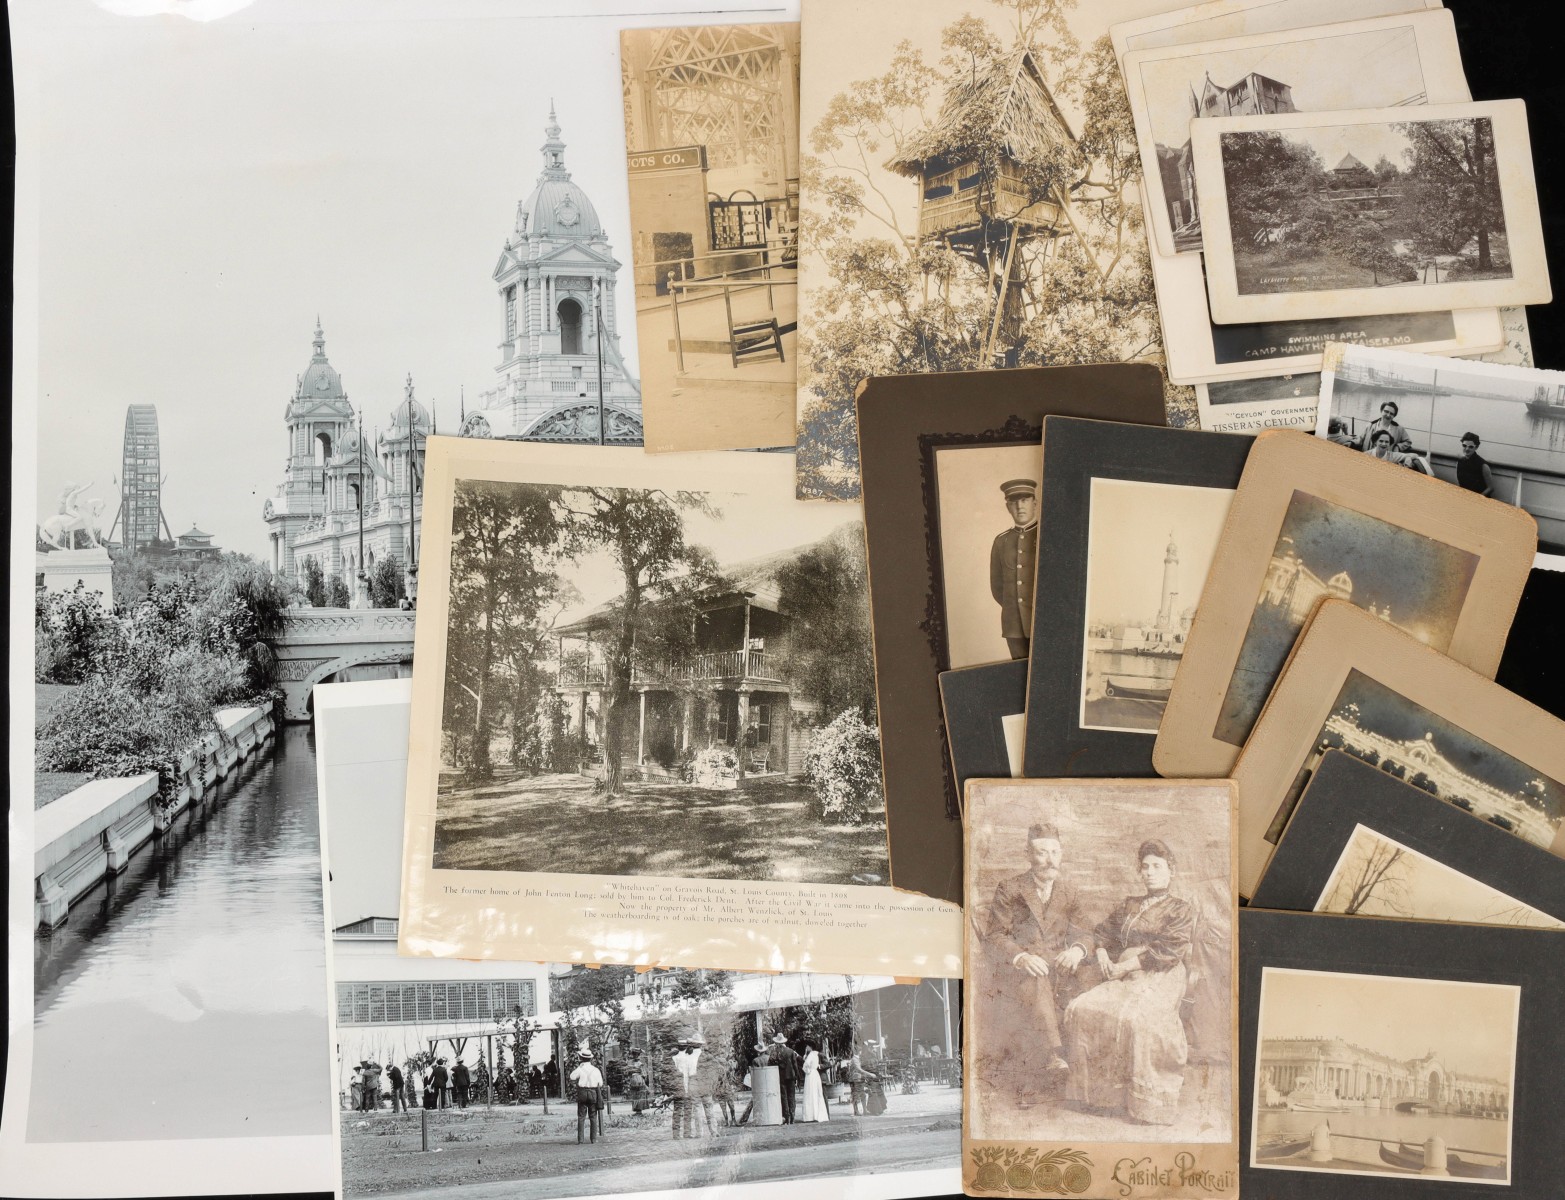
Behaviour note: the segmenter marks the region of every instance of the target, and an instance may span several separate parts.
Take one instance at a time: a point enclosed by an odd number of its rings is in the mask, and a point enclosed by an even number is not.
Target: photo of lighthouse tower
[[[1087,578],[1079,724],[1082,728],[1156,734],[1233,494],[1230,489],[1097,478],[1091,480]]]

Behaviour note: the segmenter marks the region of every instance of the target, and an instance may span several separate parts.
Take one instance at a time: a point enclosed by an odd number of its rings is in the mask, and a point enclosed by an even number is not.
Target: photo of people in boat
[[[1086,603],[1079,724],[1084,728],[1156,734],[1233,494],[1229,489],[1097,478],[1091,480]]]
[[[1266,967],[1262,973],[1250,1166],[1361,1175],[1412,1174],[1503,1185],[1510,1181],[1511,1115],[1520,989],[1512,985]]]

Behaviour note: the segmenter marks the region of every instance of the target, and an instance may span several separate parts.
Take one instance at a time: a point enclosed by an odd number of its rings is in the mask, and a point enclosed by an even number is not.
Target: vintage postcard
[[[1201,428],[1206,431],[1255,433],[1270,428],[1297,428],[1312,431],[1317,423],[1319,403],[1319,376],[1316,372],[1245,380],[1222,381],[1195,385]]]
[[[1507,343],[1499,309],[1483,309],[1270,321],[1217,325],[1211,320],[1203,261],[1200,255],[1166,256],[1151,252],[1149,259],[1159,309],[1167,371],[1171,382],[1185,385],[1319,372],[1327,344],[1343,342],[1443,354],[1478,354],[1500,350]]]
[[[1557,1081],[1565,1065],[1565,1041],[1559,1030],[1557,996],[1565,981],[1565,931],[1250,908],[1239,910],[1242,1178],[1243,1193],[1293,1200],[1320,1196],[1347,1197],[1442,1193],[1532,1197],[1552,1175],[1557,1125],[1565,1112]]]
[[[803,10],[801,97],[800,351],[797,425],[800,496],[852,500],[861,491],[852,393],[863,377],[1055,363],[1160,360],[1160,333],[1154,291],[1142,265],[1144,234],[1133,129],[1124,116],[1123,80],[1106,30],[1111,23],[1148,16],[1166,0],[1111,0],[1039,8],[1021,21],[990,4],[914,0],[873,21],[852,5],[808,4]]]
[[[959,979],[898,979],[882,974],[811,974],[399,957],[397,947],[403,805],[412,685],[398,681],[322,685],[315,693],[322,836],[331,870],[327,920],[334,978],[333,1091],[340,1134],[342,1195],[439,1196],[459,1186],[503,1186],[508,1196],[545,1200],[568,1195],[763,1195],[751,1185],[822,1180],[874,1170],[888,1198],[942,1193],[956,1188],[960,1154]]]
[[[1122,62],[1143,165],[1155,250],[1166,255],[1201,251],[1201,225],[1190,138],[1192,122],[1211,117],[1376,108],[1464,102],[1470,100],[1450,12],[1438,9],[1231,39],[1130,52]]]
[[[1049,415],[1093,416],[1140,425],[1161,425],[1165,415],[1164,386],[1157,369],[1147,364],[1104,365],[875,377],[862,382],[856,400],[873,623],[877,700],[881,714],[893,882],[896,886],[959,902],[961,869],[960,793],[953,776],[938,688],[940,672],[983,663],[1027,660],[1033,623],[1042,425]]]
[[[1328,348],[1315,433],[1329,440],[1452,482],[1469,491],[1523,507],[1538,521],[1540,551],[1565,554],[1565,373],[1348,346]]]
[[[1044,423],[1043,521],[1036,567],[1035,622],[1028,686],[1026,776],[1150,776],[1152,746],[1252,438],[1049,416]]]
[[[1238,1149],[1234,980],[1237,973],[1232,857],[1233,791],[1227,780],[1047,780],[973,781],[967,788],[965,1082],[962,1182],[972,1196],[1001,1190],[1150,1198],[1238,1195]]]
[[[1191,122],[1191,137],[1212,320],[1225,323],[1544,303],[1551,299],[1524,102],[1518,100],[1340,112],[1221,117]]]
[[[956,669],[940,673],[939,688],[953,775],[960,796],[969,778],[1021,777],[1023,770],[1027,669],[1026,659]]]
[[[1132,51],[1220,40],[1387,15],[1441,8],[1440,0],[1211,0],[1194,6],[1162,12],[1113,25],[1109,31],[1115,53],[1121,60]]]
[[[1544,928],[1565,928],[1565,862],[1481,819],[1453,819],[1449,808],[1431,802],[1428,787],[1410,783],[1349,750],[1329,750],[1314,770],[1273,857],[1249,901],[1256,907]]]
[[[862,525],[858,509],[796,502],[787,487],[794,465],[786,455],[703,455],[667,459],[624,451],[431,439],[409,764],[400,947],[412,955],[761,970],[877,971],[897,975],[952,975],[959,954],[956,906],[891,889]]]
[[[1534,845],[1565,856],[1565,723],[1440,653],[1379,614],[1340,600],[1323,601],[1306,628],[1234,767],[1233,776],[1240,786],[1239,851],[1241,895],[1250,895],[1323,753],[1340,748]]]
[[[1320,600],[1341,598],[1396,625],[1430,647],[1492,677],[1536,547],[1536,527],[1530,515],[1291,429],[1258,434],[1238,488],[1158,735],[1154,763],[1166,776],[1206,776],[1230,770],[1302,629]]]
[[[795,22],[623,30],[620,34],[636,315],[646,448],[649,452],[765,448],[793,445],[796,390],[799,196],[799,24]]]

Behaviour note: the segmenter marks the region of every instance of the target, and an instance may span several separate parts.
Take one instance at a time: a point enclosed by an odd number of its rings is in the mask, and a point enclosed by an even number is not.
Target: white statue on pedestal
[[[58,550],[76,549],[76,532],[85,534],[88,548],[103,546],[99,531],[104,504],[103,499],[95,498],[82,502],[81,495],[91,484],[83,485],[67,484],[62,491],[57,513],[44,521],[39,527],[41,538]]]

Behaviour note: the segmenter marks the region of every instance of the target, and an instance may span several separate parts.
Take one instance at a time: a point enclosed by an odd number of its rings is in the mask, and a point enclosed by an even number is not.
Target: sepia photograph
[[[1439,652],[1446,651],[1461,615],[1479,562],[1479,555],[1296,488],[1287,505],[1270,558],[1211,736],[1237,747],[1243,745],[1300,631],[1320,599],[1345,599],[1398,627]]]
[[[949,669],[1028,657],[1032,625],[1038,527],[1038,493],[1043,451],[1039,445],[974,445],[939,447],[934,451],[941,573]]]
[[[1288,823],[1299,796],[1324,753],[1339,749],[1460,809],[1547,850],[1556,841],[1565,809],[1565,785],[1358,670],[1350,670],[1315,738],[1312,749],[1266,831],[1266,840],[1275,843]]]
[[[1313,911],[1537,928],[1565,929],[1564,922],[1360,823],[1354,829]]]
[[[1195,385],[1201,429],[1220,432],[1254,432],[1268,428],[1298,428],[1313,431],[1317,423],[1320,381],[1317,372],[1296,375],[1288,374],[1272,378],[1217,381]]]
[[[1334,442],[1437,476],[1470,491],[1522,507],[1538,521],[1541,551],[1565,553],[1565,383],[1565,373],[1348,346],[1329,350],[1316,431]]]
[[[1207,0],[1198,4],[1112,25],[1110,33],[1116,53],[1122,58],[1133,51],[1206,42],[1441,7],[1437,0]]]
[[[1465,101],[1469,99],[1450,13],[1441,9],[1416,13],[1129,54],[1123,63],[1148,185],[1147,201],[1160,253],[1200,252],[1200,217],[1190,139],[1191,122],[1202,118],[1296,112],[1319,112]]]
[[[1325,116],[1284,112],[1193,121],[1190,134],[1213,319],[1219,324],[1548,302],[1550,291],[1528,140],[1525,107],[1519,100],[1487,103],[1371,108]]]
[[[647,451],[790,447],[794,440],[799,202],[799,26],[796,22],[624,30],[620,31],[634,287]]]
[[[1231,872],[1231,791],[1225,781],[979,781],[968,786],[968,995],[968,1140],[1220,1145],[1234,1141],[1232,1029],[1233,898]]]
[[[918,0],[873,21],[849,6],[805,6],[801,95],[800,345],[797,419],[799,496],[850,500],[861,494],[853,392],[864,377],[1056,364],[1161,361],[1161,335],[1152,283],[1143,267],[1146,244],[1134,132],[1107,26],[1157,9],[1161,0],[1101,0],[1090,5],[1044,4],[1009,12],[987,3],[964,5]],[[1174,421],[1193,421],[1193,407],[1176,395]]]
[[[1155,483],[1107,478],[1091,479],[1087,548],[1087,571],[1079,725],[1084,728],[1156,734],[1200,596],[1233,496],[1232,489]]]
[[[1445,1178],[1498,1185],[1509,1184],[1512,1149],[1512,1092],[1515,1081],[1522,988],[1508,984],[1267,967],[1261,968],[1250,1166],[1275,1170]]]
[[[857,884],[884,883],[888,874],[862,523],[852,511],[758,495],[459,478],[455,486],[450,547],[450,604],[432,864],[436,869]]]

